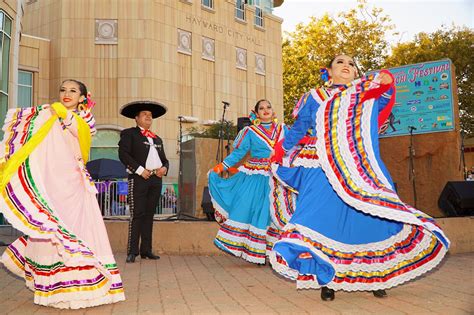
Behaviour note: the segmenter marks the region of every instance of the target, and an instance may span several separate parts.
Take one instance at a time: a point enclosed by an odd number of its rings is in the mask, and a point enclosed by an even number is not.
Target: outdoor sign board
[[[380,137],[400,136],[409,134],[411,129],[414,134],[450,131],[454,129],[453,91],[452,64],[448,58],[440,61],[427,62],[403,66],[389,69],[395,78],[396,88],[396,98],[394,106],[387,125]]]

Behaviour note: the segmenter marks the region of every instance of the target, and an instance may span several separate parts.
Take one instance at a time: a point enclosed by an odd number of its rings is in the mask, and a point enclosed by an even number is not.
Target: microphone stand
[[[417,208],[417,196],[416,189],[415,176],[415,172],[414,161],[415,151],[413,143],[413,130],[416,130],[416,128],[412,126],[408,127],[410,133],[410,137],[409,156],[409,180],[411,181],[412,185],[414,200],[414,207]]]
[[[219,129],[219,133],[218,146],[216,154],[216,161],[221,164],[224,158],[224,144],[223,146],[224,138],[224,123],[226,123],[225,116],[226,110],[228,106],[230,106],[229,102],[222,101],[223,105],[223,111],[222,115]],[[230,148],[227,148],[227,153],[229,153]],[[227,145],[228,147],[229,145],[229,141]]]
[[[230,153],[230,125],[231,125],[229,121],[226,121],[226,135],[227,143],[225,147],[226,149],[226,155],[227,157]]]
[[[461,170],[462,169],[464,181],[465,180],[467,179],[467,171],[465,161],[464,149],[465,151],[464,142],[465,134],[462,130],[461,132],[461,142],[460,155],[459,170]]]

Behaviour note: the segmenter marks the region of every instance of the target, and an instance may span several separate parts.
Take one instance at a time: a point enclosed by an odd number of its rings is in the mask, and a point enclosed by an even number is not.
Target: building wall
[[[442,217],[446,215],[438,208],[438,199],[443,189],[448,181],[458,181],[463,180],[462,173],[459,169],[459,161],[460,149],[459,132],[454,131],[452,132],[447,132],[416,135],[413,139],[413,146],[415,150],[414,162],[415,176],[415,186],[417,197],[417,208],[430,215],[436,217]],[[397,185],[398,192],[401,200],[415,207],[415,202],[413,190],[413,185],[409,177],[409,156],[410,136],[403,136],[401,137],[385,138],[380,140],[380,149],[382,157],[388,169],[393,180]]]
[[[8,108],[16,106],[15,105],[16,100],[17,72],[12,70],[17,68],[19,51],[18,44],[18,40],[21,24],[20,25],[22,12],[21,9],[21,0],[0,0],[0,9],[9,16],[12,21],[11,30],[10,50],[9,51],[9,59],[8,92]],[[7,109],[3,108],[3,111],[0,111],[2,113]],[[0,117],[2,121],[4,117]],[[1,136],[1,130],[0,133]]]
[[[23,33],[50,39],[49,101],[56,98],[58,86],[63,79],[74,78],[83,81],[88,87],[97,103],[94,111],[98,124],[115,125],[126,127],[132,126],[135,122],[119,115],[119,108],[128,102],[142,99],[155,100],[168,106],[168,113],[156,121],[152,127],[164,140],[166,152],[171,161],[171,169],[167,181],[176,182],[178,163],[177,150],[178,124],[177,115],[195,116],[201,122],[208,120],[220,120],[223,109],[222,100],[230,103],[226,118],[236,123],[237,117],[245,116],[259,98],[270,98],[280,117],[283,113],[283,99],[281,49],[281,19],[270,14],[264,14],[264,29],[254,25],[254,7],[246,6],[247,21],[243,23],[234,18],[235,2],[230,0],[214,1],[215,7],[211,10],[202,7],[200,1],[136,0],[84,0],[72,1],[42,0],[25,5],[25,14],[23,20]],[[116,19],[117,41],[111,44],[97,44],[97,20],[109,20],[112,24]],[[178,52],[178,32],[191,32],[191,53]],[[203,58],[203,36],[214,40],[214,62]],[[247,50],[247,70],[241,70],[236,67],[236,47]],[[265,75],[256,74],[256,54],[265,55]]]
[[[442,217],[446,215],[438,206],[438,199],[447,182],[464,180],[463,173],[459,166],[461,148],[460,129],[459,110],[457,94],[453,91],[453,116],[455,117],[455,127],[453,131],[413,135],[413,142],[414,156],[413,160],[414,176],[414,182],[409,178],[410,162],[409,154],[410,136],[388,137],[380,140],[380,152],[393,180],[397,185],[397,189],[401,200],[434,217]],[[456,81],[453,79],[453,90],[457,91]],[[451,77],[455,78],[454,69]],[[415,201],[415,191],[416,193],[416,204]]]
[[[49,103],[51,97],[49,89],[50,83],[50,40],[23,34],[20,43],[20,52],[18,69],[33,72],[33,104],[36,105]]]

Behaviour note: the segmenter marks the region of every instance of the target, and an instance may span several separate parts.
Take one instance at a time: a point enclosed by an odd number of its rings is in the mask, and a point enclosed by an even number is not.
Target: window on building
[[[261,8],[257,6],[255,8],[255,25],[256,25],[263,28],[264,27],[263,12],[262,8]]]
[[[18,107],[29,107],[33,106],[33,72],[27,71],[19,70],[18,75]]]
[[[0,10],[0,74],[0,121],[3,122],[5,117],[6,112],[8,107],[8,90],[9,72],[10,50],[12,20],[4,11]],[[4,138],[3,137],[3,133],[0,129],[0,139]]]
[[[272,0],[247,0],[245,1],[247,5],[255,6],[260,8],[263,9],[263,12],[268,13],[272,13],[273,9],[274,1]]]
[[[120,130],[104,129],[100,129],[100,126],[98,126],[97,134],[92,138],[92,143],[91,147],[90,160],[94,160],[102,158],[112,159],[115,160],[119,160],[118,155],[118,143],[120,139]]]
[[[211,0],[201,0],[202,5],[205,7],[212,9],[214,8],[214,4],[213,2],[215,1]]]
[[[3,93],[0,93],[0,125],[3,125],[8,107],[8,96]],[[3,138],[3,134],[4,134],[0,126],[0,142]]]
[[[261,7],[262,7],[264,12],[267,13],[272,13],[273,9],[273,0],[260,0],[261,4],[260,8]]]
[[[235,16],[237,19],[245,21],[245,0],[236,0],[235,11]]]

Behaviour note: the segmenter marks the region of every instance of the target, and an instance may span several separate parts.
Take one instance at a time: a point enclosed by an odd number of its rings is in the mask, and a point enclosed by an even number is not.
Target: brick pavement
[[[139,260],[133,264],[124,264],[125,257],[122,253],[116,256],[123,278],[127,300],[121,303],[82,310],[65,311],[33,305],[32,293],[24,286],[24,282],[8,273],[4,268],[0,270],[0,314],[310,314],[474,314],[474,253],[450,255],[439,268],[418,280],[387,291],[389,296],[383,299],[377,299],[367,292],[345,293],[337,291],[335,300],[331,302],[324,302],[319,299],[320,290],[296,290],[294,283],[276,275],[269,266],[256,266],[230,256],[163,256],[159,261]]]

